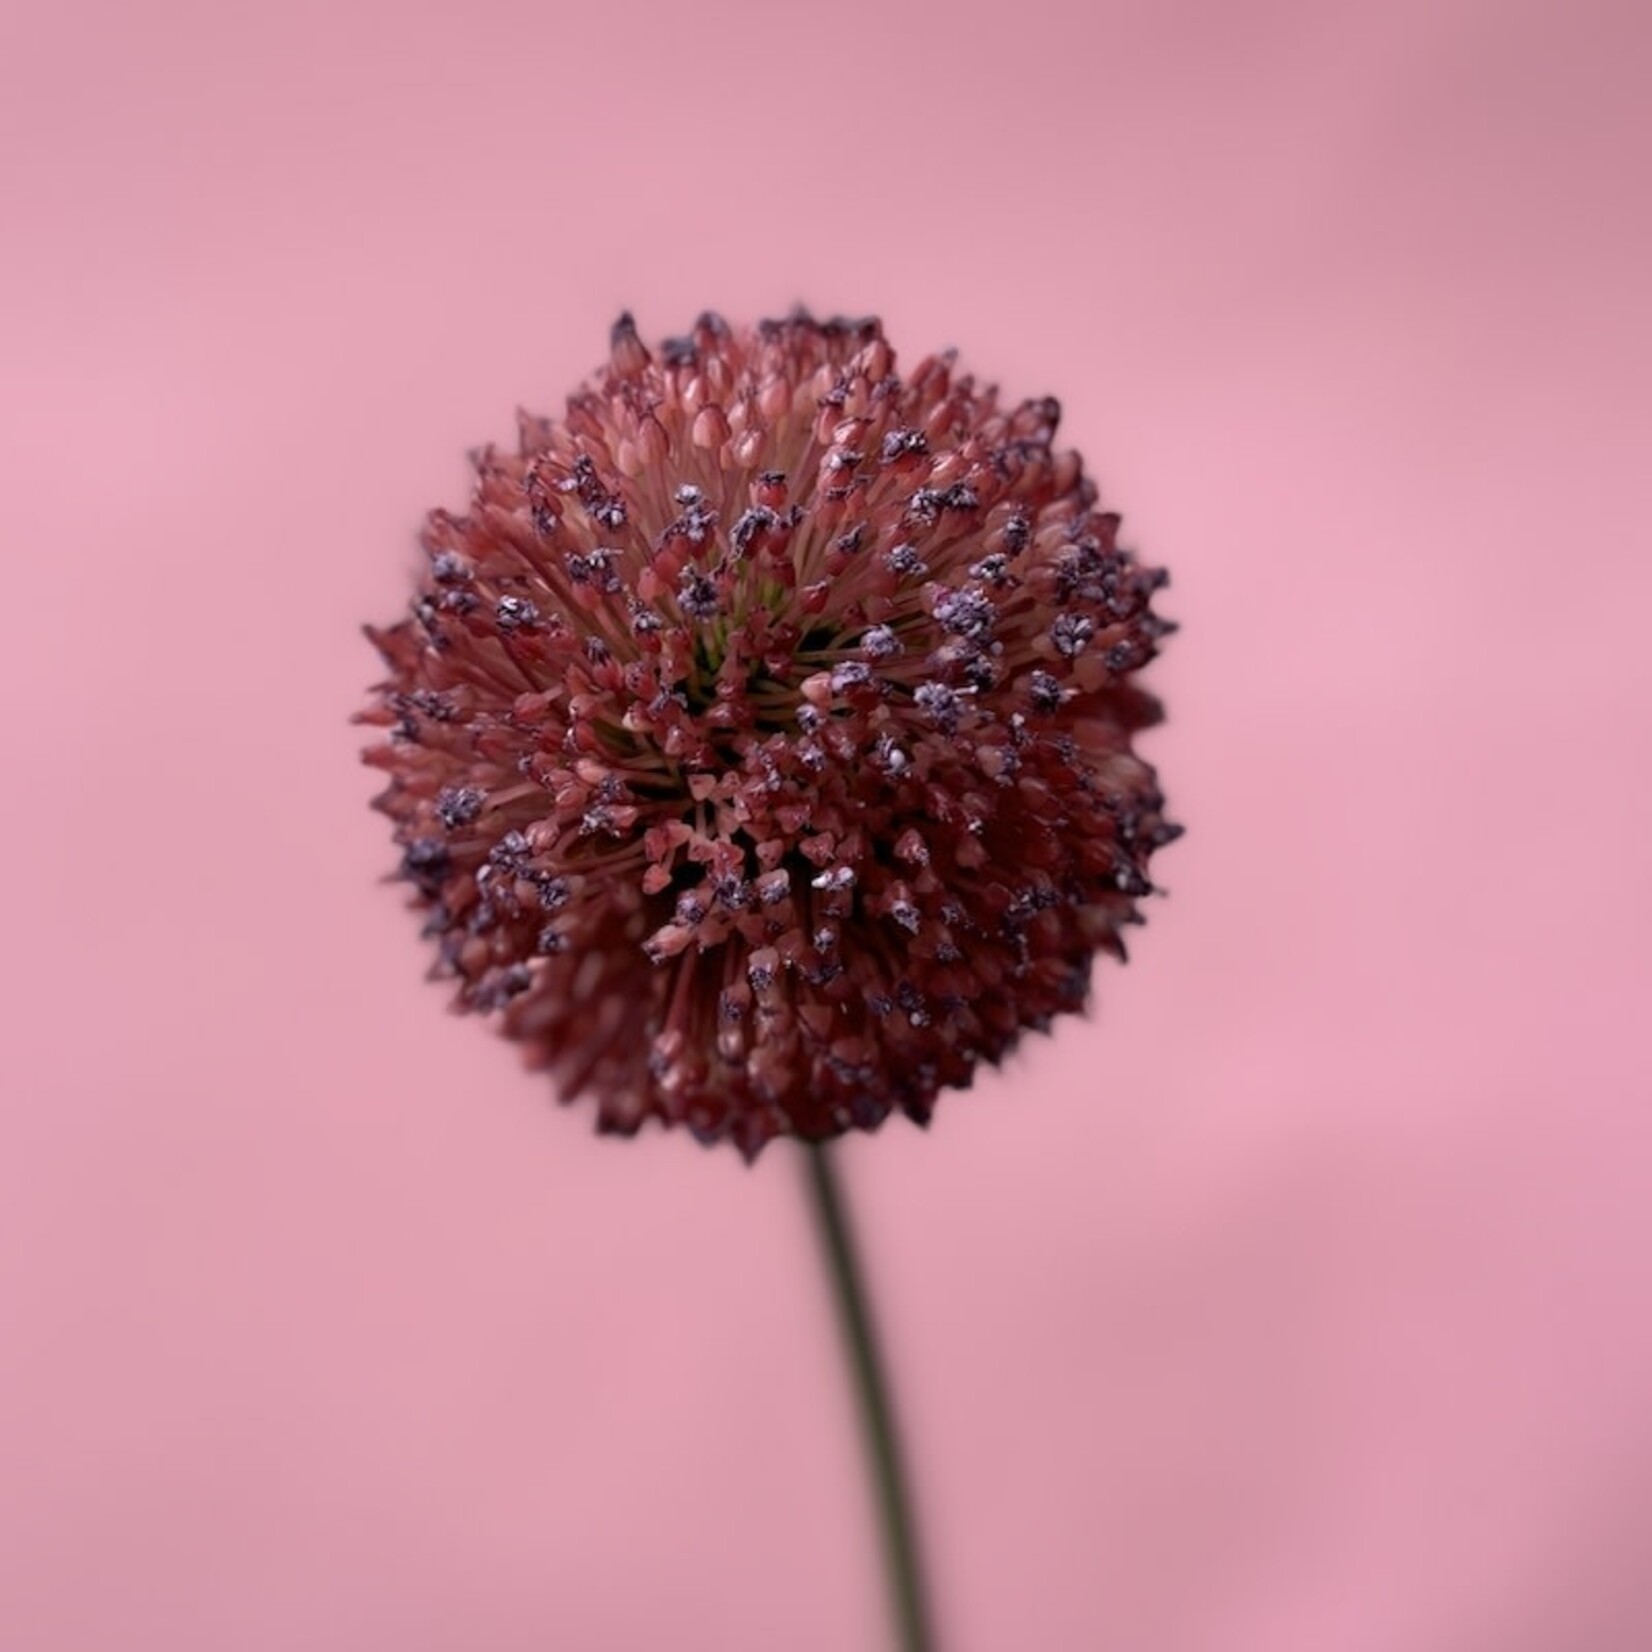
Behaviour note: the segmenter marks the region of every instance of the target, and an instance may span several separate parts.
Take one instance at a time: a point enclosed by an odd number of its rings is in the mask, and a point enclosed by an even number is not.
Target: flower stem
[[[922,1580],[912,1512],[881,1354],[871,1319],[865,1284],[831,1150],[822,1143],[806,1143],[805,1150],[813,1211],[833,1290],[840,1327],[851,1366],[865,1444],[873,1476],[888,1582],[899,1630],[901,1652],[934,1652]]]

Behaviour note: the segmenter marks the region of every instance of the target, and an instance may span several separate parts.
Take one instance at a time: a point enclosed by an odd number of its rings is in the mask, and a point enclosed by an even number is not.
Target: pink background
[[[846,1395],[788,1153],[746,1169],[679,1138],[600,1144],[429,985],[346,718],[375,670],[357,624],[398,610],[423,510],[463,502],[463,454],[593,366],[622,302],[657,336],[708,304],[745,317],[791,304],[881,311],[906,362],[950,342],[1014,394],[1055,392],[1143,554],[1171,565],[1181,633],[1156,675],[1173,717],[1151,744],[1188,835],[1158,866],[1170,888],[1093,1024],[1067,1026],[917,1132],[897,1127],[847,1153],[909,1419],[947,1645],[956,1652],[1615,1652],[1652,1645],[1648,1021],[1652,722],[1647,13],[1632,3],[897,6],[172,4],[11,5],[0,27],[0,465],[4,471],[4,1006],[0,1075],[0,1643],[10,1652],[873,1648],[884,1626]]]

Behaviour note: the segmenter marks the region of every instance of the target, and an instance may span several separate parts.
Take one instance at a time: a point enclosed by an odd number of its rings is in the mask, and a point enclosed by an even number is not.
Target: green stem
[[[871,1319],[863,1276],[830,1148],[811,1142],[805,1148],[813,1210],[832,1285],[840,1325],[852,1370],[864,1440],[873,1476],[889,1587],[899,1629],[901,1652],[934,1652],[919,1562],[914,1523],[881,1354]]]

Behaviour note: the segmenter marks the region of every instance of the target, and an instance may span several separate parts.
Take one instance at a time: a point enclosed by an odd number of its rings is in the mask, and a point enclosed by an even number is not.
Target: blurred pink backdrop
[[[906,362],[949,342],[1013,394],[1054,393],[1185,628],[1155,674],[1172,716],[1150,745],[1189,836],[1156,866],[1170,889],[1099,1008],[942,1109],[929,1136],[897,1126],[847,1152],[908,1421],[947,1647],[955,1652],[1627,1652],[1652,1644],[1648,1045],[1652,710],[1647,12],[1631,3],[896,6],[216,4],[11,6],[0,24],[0,456],[4,488],[4,1035],[0,1063],[0,1644],[10,1652],[873,1648],[886,1633],[852,1419],[788,1152],[747,1169],[675,1137],[600,1144],[477,1026],[447,1017],[397,893],[375,882],[393,859],[346,721],[376,667],[356,628],[403,602],[422,511],[464,502],[464,454],[594,366],[622,304],[658,336],[704,308],[879,310]]]

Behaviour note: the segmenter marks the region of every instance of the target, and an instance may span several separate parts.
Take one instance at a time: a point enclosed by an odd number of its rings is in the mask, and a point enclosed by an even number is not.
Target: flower
[[[902,378],[879,322],[797,314],[737,330],[712,313],[652,352],[623,314],[605,367],[571,397],[562,421],[520,414],[518,451],[483,448],[468,514],[431,513],[421,537],[429,563],[407,619],[368,633],[390,670],[361,719],[389,731],[364,757],[390,776],[375,805],[393,820],[403,867],[461,1009],[494,1014],[567,1098],[593,1093],[600,1129],[630,1134],[650,1117],[754,1154],[777,1134],[819,1140],[902,1113],[926,1123],[939,1093],[1086,1001],[1094,953],[1125,954],[1120,931],[1139,920],[1151,852],[1179,833],[1132,738],[1161,714],[1133,680],[1171,628],[1150,606],[1166,576],[1133,560],[1076,454],[1053,447],[1060,407],[1048,398],[1007,406],[940,354]]]

